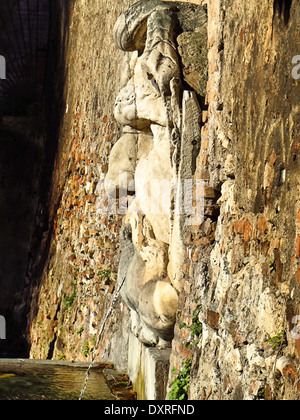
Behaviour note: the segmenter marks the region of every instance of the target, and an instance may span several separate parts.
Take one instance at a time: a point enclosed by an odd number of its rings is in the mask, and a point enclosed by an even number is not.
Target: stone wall
[[[260,4],[247,0],[207,0],[199,3],[208,6],[208,80],[206,97],[202,104],[201,148],[194,164],[194,179],[204,182],[204,223],[182,227],[181,235],[184,240],[184,259],[169,376],[171,382],[173,366],[180,370],[183,361],[192,358],[189,399],[299,399],[299,371],[300,341],[295,339],[295,316],[299,314],[299,267],[300,249],[299,190],[297,180],[299,143],[297,139],[299,124],[297,96],[298,84],[292,77],[292,56],[299,54],[299,7],[294,1],[289,12],[287,3],[270,0]],[[49,250],[42,275],[34,289],[29,322],[32,357],[86,360],[95,343],[95,336],[115,289],[119,255],[119,232],[122,216],[101,216],[96,210],[106,205],[102,183],[107,172],[108,156],[121,131],[112,116],[115,99],[127,76],[126,54],[118,52],[112,40],[112,29],[117,17],[133,2],[115,3],[98,0],[92,6],[81,0],[64,11],[69,17],[64,69],[66,77],[62,125],[51,191],[50,222],[44,241]],[[115,362],[124,369],[127,365],[128,315],[126,307],[120,302],[107,328],[98,359]]]
[[[297,32],[299,28],[299,5],[293,2],[289,14],[287,2],[285,11],[272,1],[261,3],[245,1],[208,1],[208,46],[209,76],[207,97],[208,113],[204,115],[205,125],[202,130],[201,149],[197,162],[196,175],[207,181],[205,223],[186,232],[186,259],[183,269],[186,280],[181,296],[171,364],[180,368],[181,361],[193,357],[189,395],[190,399],[299,399],[299,339],[294,334],[298,323],[295,316],[299,314],[299,245],[298,148],[297,133],[299,129],[298,100],[298,82],[292,79],[292,58],[300,48]],[[191,338],[194,327],[202,323],[202,333]],[[208,214],[208,206],[213,206],[212,214]]]
[[[96,208],[106,205],[97,199],[103,195],[102,183],[106,172],[109,152],[118,135],[118,128],[113,117],[113,107],[120,81],[115,75],[124,71],[124,63],[112,40],[112,28],[119,14],[128,7],[129,3],[113,3],[104,1],[88,4],[84,0],[61,4],[55,15],[57,20],[56,35],[62,33],[58,43],[60,49],[57,53],[58,75],[63,78],[64,92],[62,96],[55,99],[60,112],[60,131],[51,187],[48,194],[48,205],[49,223],[44,229],[41,243],[37,253],[44,261],[34,261],[33,269],[36,280],[31,291],[31,305],[28,323],[28,337],[31,347],[31,358],[66,358],[70,360],[87,360],[95,344],[95,337],[109,305],[115,286],[119,255],[119,229],[121,216],[100,215]],[[120,302],[111,321],[107,326],[107,333],[101,345],[99,359],[114,361],[121,367],[126,366],[126,355],[121,352],[126,343],[126,328],[122,326],[122,321],[126,316],[126,310]]]

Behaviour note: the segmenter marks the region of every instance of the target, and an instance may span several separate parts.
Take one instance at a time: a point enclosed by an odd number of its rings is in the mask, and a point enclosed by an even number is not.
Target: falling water
[[[108,310],[104,320],[100,329],[95,347],[92,355],[91,362],[87,370],[86,375],[85,381],[81,391],[81,396],[80,394],[79,400],[82,400],[82,398],[86,389],[87,384],[89,379],[90,373],[91,370],[95,361],[96,356],[104,330],[106,324],[109,317],[118,298],[121,290],[125,282],[126,277],[124,277],[121,282]]]

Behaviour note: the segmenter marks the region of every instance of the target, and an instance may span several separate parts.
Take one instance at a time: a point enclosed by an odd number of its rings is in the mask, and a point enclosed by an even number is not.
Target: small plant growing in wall
[[[81,327],[76,330],[76,334],[77,336],[81,336],[82,332],[83,334],[84,328],[82,325]]]
[[[71,285],[73,288],[73,293],[71,295],[67,295],[65,298],[64,302],[67,310],[70,309],[74,301],[77,296],[76,288],[77,284],[77,278],[76,276],[74,280],[71,284]]]
[[[286,332],[282,331],[275,336],[270,338],[267,342],[268,343],[272,345],[273,350],[280,350],[285,343],[286,343],[286,338],[285,333]]]
[[[188,358],[182,362],[182,367],[180,371],[175,367],[173,368],[172,375],[176,376],[170,386],[171,390],[169,393],[169,400],[186,400],[188,396],[188,392],[190,380],[190,376],[192,364],[192,358]],[[199,298],[195,300],[197,306],[192,315],[193,315],[191,326],[187,326],[185,322],[184,322],[179,325],[179,329],[186,328],[190,329],[190,338],[184,343],[187,348],[198,345],[202,331],[202,324],[199,319],[199,314],[202,312],[203,308],[199,303]]]
[[[188,392],[190,380],[190,376],[192,363],[192,359],[190,358],[182,362],[182,367],[180,371],[175,367],[173,368],[172,375],[176,376],[171,385],[171,390],[169,393],[169,400],[186,400],[188,397]]]
[[[202,332],[202,324],[199,320],[199,315],[202,310],[202,306],[200,304],[193,312],[193,316],[192,323],[190,327],[191,333],[191,337],[193,341],[193,344],[196,345],[199,343],[199,338]]]
[[[97,338],[95,334],[92,339],[84,341],[82,348],[82,352],[83,356],[87,358],[92,352],[94,349],[96,344]]]
[[[86,339],[86,341],[84,341],[82,348],[82,352],[83,356],[87,358],[90,355],[91,351],[90,346],[89,348],[89,343]]]
[[[264,395],[265,395],[266,388],[264,386],[262,387],[258,390],[257,397],[257,399],[264,399]]]
[[[202,332],[202,324],[199,320],[199,315],[202,310],[202,305],[198,305],[196,309],[193,312],[192,324],[191,324],[189,328],[183,321],[183,323],[179,325],[179,329],[186,327],[190,329],[190,339],[185,342],[185,346],[190,349],[193,345],[197,346],[199,342],[200,336]],[[199,299],[195,299],[195,303],[199,303]]]
[[[106,281],[110,279],[111,273],[111,269],[103,269],[101,268],[98,273],[98,277],[102,280],[100,281]]]
[[[272,259],[271,259],[268,261],[270,272],[271,273],[275,271],[275,261]]]
[[[276,271],[275,259],[270,259],[263,264],[263,269],[264,275],[269,276]]]
[[[66,296],[65,299],[65,303],[66,309],[70,309],[77,295],[76,290],[74,290],[72,294],[70,296]]]

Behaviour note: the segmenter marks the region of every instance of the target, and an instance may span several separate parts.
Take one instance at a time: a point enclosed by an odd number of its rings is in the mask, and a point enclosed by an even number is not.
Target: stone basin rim
[[[17,358],[19,359],[0,358],[0,370],[4,368],[28,368],[33,367],[37,368],[52,367],[61,367],[82,368],[87,369],[91,363],[87,362],[71,362],[67,361],[35,359]],[[94,363],[92,370],[102,370],[106,368],[109,364],[98,363]]]

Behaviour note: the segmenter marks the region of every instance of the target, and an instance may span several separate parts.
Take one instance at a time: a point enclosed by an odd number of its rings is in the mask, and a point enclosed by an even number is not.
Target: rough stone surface
[[[36,261],[32,269],[36,279],[31,291],[31,305],[28,321],[28,337],[31,347],[30,357],[87,361],[95,344],[95,338],[115,290],[119,256],[119,231],[122,215],[110,216],[97,211],[107,205],[103,192],[104,175],[107,171],[109,153],[118,135],[118,129],[113,114],[114,101],[119,89],[119,80],[114,75],[126,71],[126,62],[116,48],[110,36],[117,17],[129,6],[130,2],[115,3],[100,1],[89,5],[83,1],[61,4],[59,18],[62,26],[60,70],[65,75],[64,96],[61,100],[62,118],[58,148],[53,174],[52,188],[49,192],[49,225],[37,254],[46,257],[41,261]],[[98,359],[115,361],[120,369],[126,369],[127,357],[121,349],[126,348],[127,338],[126,322],[122,325],[128,311],[120,301],[106,328],[106,334],[100,346]]]
[[[297,380],[299,373],[299,341],[293,333],[297,330],[299,307],[299,285],[298,281],[299,239],[298,155],[297,136],[299,129],[298,98],[298,82],[291,77],[293,52],[300,47],[297,34],[300,9],[298,4],[292,3],[289,15],[287,9],[277,10],[273,1],[266,2],[258,8],[256,1],[208,1],[208,74],[207,95],[208,111],[202,131],[201,148],[197,161],[197,171],[201,178],[207,180],[210,193],[204,196],[212,202],[207,203],[205,225],[196,226],[186,233],[186,259],[183,267],[186,283],[179,298],[179,316],[174,338],[171,364],[180,367],[181,360],[193,357],[189,397],[195,399],[299,399]],[[198,343],[193,343],[190,350],[181,345],[190,336],[194,310],[198,305],[202,305],[197,318],[203,327]]]
[[[201,143],[193,160],[193,177],[203,183],[204,219],[178,229],[184,248],[180,265],[182,274],[178,283],[178,307],[170,360],[170,371],[175,367],[180,368],[183,360],[192,358],[189,398],[218,400],[299,399],[299,372],[300,342],[297,332],[300,303],[299,280],[300,276],[299,173],[299,81],[292,79],[292,56],[300,53],[299,34],[300,11],[299,4],[269,0],[259,4],[253,0],[207,0],[208,22],[208,77],[201,124]],[[122,61],[123,54],[116,49],[110,36],[116,19],[130,4],[103,1],[88,5],[82,1],[77,2],[71,10],[66,60],[67,78],[64,122],[53,180],[51,219],[53,226],[48,256],[39,285],[33,291],[32,309],[29,318],[32,357],[66,358],[72,360],[86,360],[85,355],[90,348],[115,286],[119,256],[119,230],[121,218],[97,217],[96,206],[109,206],[109,200],[103,198],[103,183],[107,170],[109,152],[121,133],[113,117],[114,101],[121,88],[127,83],[131,63]],[[128,311],[120,304],[108,328],[98,359],[122,360],[122,365],[127,363]],[[192,336],[193,329],[201,324],[203,330]],[[124,80],[117,80],[115,74],[124,74]]]
[[[202,96],[206,95],[208,65],[207,58],[207,28],[200,27],[195,29],[195,32],[185,32],[177,37],[178,46],[182,62],[184,79],[196,92]]]

